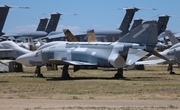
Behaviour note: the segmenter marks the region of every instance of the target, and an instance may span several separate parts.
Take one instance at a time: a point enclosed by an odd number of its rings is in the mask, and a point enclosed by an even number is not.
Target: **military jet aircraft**
[[[118,41],[114,42],[63,42],[47,47],[38,50],[21,56],[16,59],[16,61],[25,65],[34,66],[39,66],[39,67],[43,66],[47,64],[51,64],[64,65],[63,67],[62,76],[63,79],[67,79],[70,77],[68,71],[69,64],[74,66],[74,71],[78,71],[80,69],[84,66],[107,67],[111,67],[118,68],[116,75],[115,73],[115,78],[122,78],[123,76],[123,69],[124,67],[131,68],[134,63],[149,53],[153,52],[157,42],[157,22],[155,21],[147,21],[137,27],[121,38]],[[40,70],[39,73],[40,75]]]
[[[0,36],[4,35],[5,33],[2,32],[6,19],[10,8],[23,8],[27,9],[30,7],[24,7],[12,6],[4,5],[0,5]]]

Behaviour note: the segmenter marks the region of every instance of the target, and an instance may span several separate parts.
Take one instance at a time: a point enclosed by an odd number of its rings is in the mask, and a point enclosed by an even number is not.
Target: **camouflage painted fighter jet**
[[[43,48],[31,53],[23,55],[17,58],[16,61],[25,65],[33,66],[37,66],[40,67],[48,64],[52,64],[63,65],[62,78],[66,79],[70,78],[68,71],[69,64],[74,66],[74,71],[77,71],[82,68],[87,66],[98,67],[112,67],[117,68],[117,72],[114,77],[117,78],[122,78],[123,76],[123,68],[132,68],[134,65],[134,63],[149,53],[155,53],[154,49],[156,45],[157,41],[158,30],[158,26],[156,21],[147,21],[140,25],[136,28],[132,30],[127,34],[115,42],[63,42],[52,45],[53,46]],[[39,73],[40,75],[40,70]]]

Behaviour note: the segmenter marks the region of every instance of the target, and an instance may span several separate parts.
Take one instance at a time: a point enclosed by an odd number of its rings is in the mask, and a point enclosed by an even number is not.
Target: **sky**
[[[117,29],[121,23],[123,18],[125,14],[125,10],[117,10],[120,8],[129,7],[152,8],[156,8],[156,10],[140,10],[135,14],[134,18],[141,18],[145,20],[158,20],[157,14],[164,14],[176,16],[179,16],[179,17],[170,17],[167,28],[174,32],[180,32],[180,6],[180,0],[1,0],[0,5],[21,6],[26,6],[31,8],[29,9],[22,9],[14,8],[10,9],[2,32],[9,33],[26,32],[35,31],[39,22],[38,17],[46,17],[50,18],[50,12],[69,13],[78,15],[74,16],[69,14],[62,15],[58,24],[57,31],[62,31],[62,29],[69,29],[73,32],[87,31],[89,29],[102,30]]]

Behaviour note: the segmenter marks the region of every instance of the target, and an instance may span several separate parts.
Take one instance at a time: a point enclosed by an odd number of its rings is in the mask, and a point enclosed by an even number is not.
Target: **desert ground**
[[[47,71],[45,67],[42,68],[43,78],[38,78],[34,73],[35,67],[24,67],[24,72],[12,73],[0,73],[0,110],[62,110],[110,110],[150,110],[171,110],[180,109],[180,75],[179,68],[175,65],[173,70],[177,73],[171,76],[167,70],[167,65],[149,65],[145,66],[145,70],[125,70],[124,73],[125,78],[121,79],[116,79],[112,78],[116,71],[104,71],[100,68],[97,70],[81,70],[74,73],[72,69],[69,70],[70,76],[73,77],[69,80],[64,80],[60,79],[61,73],[61,67],[58,67],[59,71]]]

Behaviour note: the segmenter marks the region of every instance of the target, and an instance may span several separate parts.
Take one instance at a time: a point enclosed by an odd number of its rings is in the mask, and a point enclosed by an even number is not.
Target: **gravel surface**
[[[35,110],[33,109],[47,110],[58,109],[56,110],[63,109],[89,109],[87,110],[94,109],[110,109],[131,108],[144,108],[148,109],[149,108],[153,109],[160,108],[164,109],[167,108],[172,109],[176,109],[180,108],[180,101],[176,100],[67,100],[49,99],[0,99],[0,110]]]

